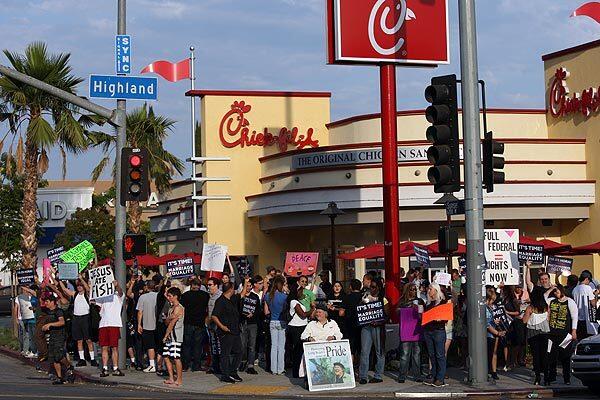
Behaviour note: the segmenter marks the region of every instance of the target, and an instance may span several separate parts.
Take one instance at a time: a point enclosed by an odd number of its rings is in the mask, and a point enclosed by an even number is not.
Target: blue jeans
[[[24,326],[23,337],[23,351],[29,351],[35,354],[37,351],[35,343],[35,328],[36,322],[34,318],[32,319],[27,319],[22,321]]]
[[[424,337],[432,368],[431,373],[433,379],[443,382],[445,378],[446,370],[445,345],[446,337],[446,333],[444,329],[439,330],[424,330]]]
[[[407,372],[410,372],[414,379],[421,379],[420,360],[420,342],[401,342],[398,351],[400,355],[399,364],[399,379],[406,379]]]
[[[279,321],[270,321],[269,325],[271,338],[271,349],[270,353],[271,357],[271,372],[274,374],[279,374],[283,373],[285,366],[285,353],[286,331],[287,322]]]
[[[182,349],[182,358],[183,364],[186,368],[190,368],[193,370],[200,370],[202,365],[202,360],[203,346],[207,339],[207,334],[206,327],[187,324],[184,327],[184,335]]]
[[[385,362],[384,349],[382,348],[381,331],[381,326],[374,326],[368,325],[361,328],[361,347],[359,373],[359,379],[366,379],[369,371],[369,361],[371,349],[373,346],[375,347],[376,363],[374,378],[381,379],[384,371]]]

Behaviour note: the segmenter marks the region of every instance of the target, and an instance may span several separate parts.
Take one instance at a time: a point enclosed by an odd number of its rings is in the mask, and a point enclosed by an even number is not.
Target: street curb
[[[590,393],[588,389],[584,387],[578,388],[549,388],[543,387],[539,389],[531,389],[495,390],[473,390],[449,392],[395,392],[395,398],[429,399],[444,399],[457,398],[480,397],[494,397],[505,398],[507,394],[515,396],[526,396],[535,392],[540,398],[559,397],[566,395],[586,394]]]

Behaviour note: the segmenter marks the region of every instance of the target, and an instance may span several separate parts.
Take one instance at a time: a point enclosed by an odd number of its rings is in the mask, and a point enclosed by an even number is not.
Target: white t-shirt
[[[589,321],[589,301],[594,299],[595,297],[593,289],[589,285],[583,284],[578,284],[573,290],[572,295],[573,299],[577,305],[578,309],[578,319],[581,321]]]
[[[84,294],[77,293],[75,297],[74,304],[73,315],[76,316],[81,316],[88,315],[90,312],[90,307],[86,299]]]
[[[27,294],[21,294],[17,296],[20,311],[20,315],[22,320],[26,320],[35,318],[34,312],[30,308],[32,307],[31,302],[31,296]]]
[[[296,300],[292,300],[290,304],[290,309],[289,311],[292,318],[288,324],[290,326],[306,326],[308,323],[308,318],[303,319],[296,313],[295,308],[296,305],[300,305],[301,309],[305,312],[306,312],[306,308],[300,302]]]
[[[116,294],[112,294],[114,295],[110,296],[96,300],[96,303],[101,306],[100,313],[101,318],[99,328],[108,327],[122,327],[121,311],[123,306],[124,296],[120,297]]]

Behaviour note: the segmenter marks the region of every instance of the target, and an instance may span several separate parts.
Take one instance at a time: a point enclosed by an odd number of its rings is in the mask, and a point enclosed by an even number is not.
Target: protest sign
[[[61,260],[67,263],[77,263],[79,266],[79,272],[81,272],[87,267],[89,262],[93,260],[95,255],[94,249],[92,245],[89,241],[85,240],[76,246],[70,249],[59,257]]]
[[[430,266],[430,259],[428,251],[426,248],[419,246],[415,244],[413,247],[414,247],[414,252],[418,263],[423,266],[429,268]]]
[[[418,311],[415,307],[403,307],[399,309],[400,311],[400,342],[416,342],[420,341],[422,330],[420,322],[420,315]]]
[[[372,323],[385,322],[384,306],[382,301],[368,302],[370,303],[361,304],[356,307],[357,323],[361,326],[367,325]]]
[[[350,345],[348,340],[340,340],[336,341],[306,342],[303,344],[304,350],[304,362],[308,379],[309,391],[316,391],[346,389],[350,389],[355,387],[355,382]]]
[[[434,278],[434,281],[440,285],[445,286],[450,286],[451,282],[452,279],[450,274],[443,272],[437,272]]]
[[[534,245],[524,244],[518,243],[518,259],[520,263],[524,263],[530,260],[534,264],[543,264],[543,257],[544,247],[541,245]]]
[[[228,246],[223,245],[204,243],[203,247],[201,263],[201,271],[212,271],[223,272],[226,257],[228,249]]]
[[[504,331],[508,331],[510,325],[510,321],[506,312],[505,306],[501,304],[494,304],[491,308],[492,319],[497,322],[497,329]]]
[[[242,312],[245,316],[249,316],[250,314],[255,315],[256,315],[259,304],[259,300],[256,298],[254,298],[247,296],[243,298],[242,305]]]
[[[453,320],[453,305],[450,301],[450,303],[446,303],[435,307],[423,313],[422,318],[422,324],[423,326],[433,321],[438,320],[444,321]]]
[[[190,277],[194,275],[194,266],[193,257],[181,259],[168,261],[167,260],[166,265],[167,273],[170,274],[172,279],[180,279]]]
[[[486,229],[484,244],[485,250],[486,268],[484,276],[485,280],[484,284],[497,286],[501,283],[508,285],[518,285],[520,281],[519,276],[518,246],[519,240],[519,230],[515,229]]]
[[[91,287],[90,299],[95,300],[113,295],[115,293],[114,282],[114,278],[112,269],[110,265],[104,265],[89,270],[89,275]]]
[[[34,283],[35,279],[34,278],[35,274],[34,269],[20,269],[16,271],[18,284],[20,286],[28,286]]]
[[[47,257],[50,261],[51,263],[55,263],[59,260],[61,255],[64,254],[64,245],[59,247],[47,250]]]
[[[58,263],[58,280],[78,280],[78,271],[79,265],[76,263]]]
[[[549,256],[547,262],[546,268],[546,272],[551,273],[557,274],[570,275],[571,273],[573,263],[573,259],[569,258],[553,256]]]
[[[312,275],[316,272],[318,263],[319,253],[313,252],[287,252],[284,268],[284,273],[288,276],[296,277],[304,275],[307,276]]]
[[[247,276],[252,276],[252,266],[248,261],[246,258],[241,258],[235,265],[239,277],[243,278]]]

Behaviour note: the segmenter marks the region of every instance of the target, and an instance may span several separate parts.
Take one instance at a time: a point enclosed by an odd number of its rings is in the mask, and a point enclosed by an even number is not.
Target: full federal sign
[[[90,75],[89,84],[89,98],[95,98],[129,100],[157,100],[157,93],[158,81],[156,77],[117,76],[113,75]]]
[[[518,248],[519,238],[519,230],[515,229],[486,229],[484,233],[484,244],[486,264],[484,279],[484,284],[497,286],[501,283],[508,285],[518,285],[520,281],[519,274]]]
[[[131,35],[116,35],[115,46],[116,74],[127,74],[131,73]]]

